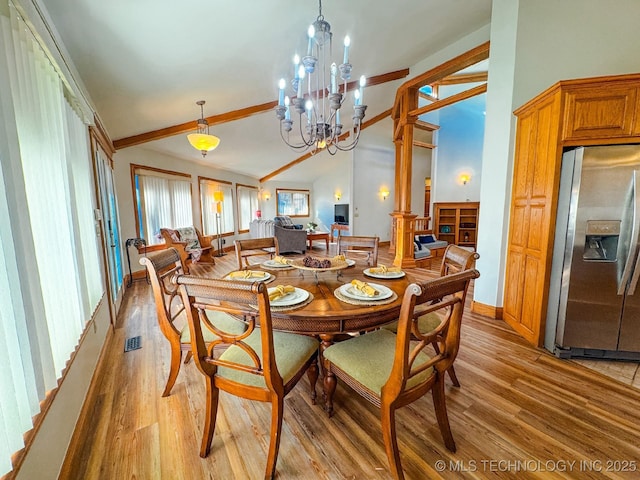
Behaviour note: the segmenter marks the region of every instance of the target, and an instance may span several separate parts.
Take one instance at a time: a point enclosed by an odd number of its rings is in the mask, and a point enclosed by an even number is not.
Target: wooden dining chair
[[[371,268],[377,266],[378,254],[379,237],[367,236],[339,236],[337,246],[337,253],[342,254],[348,257],[352,254],[365,255],[367,263]]]
[[[324,385],[327,412],[331,415],[333,411],[333,398],[337,377],[370,402],[381,409],[381,425],[385,447],[392,475],[396,479],[404,479],[396,436],[395,414],[396,410],[417,400],[431,390],[436,417],[446,448],[455,453],[456,447],[448,420],[444,384],[444,375],[455,359],[459,349],[461,320],[464,307],[464,296],[470,281],[480,276],[477,270],[467,270],[418,284],[410,284],[405,291],[402,303],[397,335],[383,328],[330,346],[324,351],[325,380]],[[417,327],[416,305],[426,305],[429,312],[444,312],[444,320],[436,330],[423,334]],[[440,353],[431,356],[423,349],[434,341],[438,341]]]
[[[479,256],[477,252],[451,244],[446,247],[440,271],[440,277],[470,269],[475,267],[475,263]],[[442,318],[434,312],[419,315],[417,322],[417,327],[420,332],[425,333],[433,331],[440,325]],[[453,363],[448,370],[448,373],[454,386],[461,387],[455,371]],[[397,332],[398,323],[397,321],[383,327],[393,332]],[[436,341],[432,345],[436,353],[439,353],[439,347]],[[463,297],[463,302],[465,302],[467,291],[465,290]]]
[[[158,322],[161,332],[170,344],[171,358],[168,378],[162,396],[164,397],[169,395],[179,373],[183,352],[187,352],[184,363],[188,363],[191,357],[191,340],[183,305],[177,291],[177,286],[170,282],[172,276],[184,272],[183,264],[179,252],[173,247],[168,249],[152,253],[140,259],[140,263],[146,266],[148,272],[156,307]],[[220,312],[211,315],[210,321],[217,326],[239,333],[246,330],[246,325],[239,319],[225,313]],[[204,341],[208,343],[219,337],[208,331]]]
[[[279,255],[278,239],[274,237],[261,238],[240,240],[234,240],[235,249],[239,270],[250,267],[249,258],[253,256],[263,256],[268,255],[272,259],[275,255]]]
[[[279,446],[283,415],[284,398],[292,389],[307,370],[310,382],[312,403],[315,403],[315,385],[318,376],[317,355],[319,343],[314,337],[273,331],[267,286],[261,282],[250,283],[200,278],[189,276],[176,277],[184,304],[188,305],[187,314],[192,341],[192,348],[196,365],[206,380],[206,414],[200,453],[200,457],[206,457],[209,452],[215,428],[219,394],[219,390],[247,399],[272,403],[270,439],[266,464],[265,479],[274,478]],[[223,312],[245,316],[248,326],[247,330],[240,334],[225,331],[210,323],[207,312]],[[206,330],[213,330],[220,338],[207,347],[205,336]],[[219,344],[227,347],[222,354],[217,355],[214,347]]]

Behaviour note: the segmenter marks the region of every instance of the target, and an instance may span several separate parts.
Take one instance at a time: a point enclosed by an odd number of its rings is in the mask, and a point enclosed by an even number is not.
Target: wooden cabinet
[[[435,229],[435,234],[439,240],[443,240],[458,245],[476,248],[478,223],[479,202],[456,202],[452,203],[434,203]]]
[[[640,74],[611,77],[602,77],[559,82],[514,112],[518,118],[507,252],[503,316],[504,320],[533,345],[541,346],[544,338],[560,175],[563,148],[580,145],[603,145],[621,143],[640,143]]]

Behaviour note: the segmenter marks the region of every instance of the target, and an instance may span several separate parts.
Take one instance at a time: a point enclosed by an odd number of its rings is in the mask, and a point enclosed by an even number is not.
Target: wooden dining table
[[[267,280],[267,287],[274,287],[280,285],[297,287],[306,290],[312,295],[312,299],[299,305],[286,308],[272,306],[271,313],[273,328],[280,331],[316,336],[321,340],[320,361],[325,386],[323,393],[336,379],[325,367],[323,353],[333,342],[347,338],[351,334],[357,334],[378,328],[397,319],[399,315],[403,296],[407,286],[413,281],[410,275],[392,279],[370,278],[363,273],[368,267],[364,261],[341,270],[323,271],[316,272],[294,268],[271,268],[261,265],[252,265],[250,269],[266,271],[275,277]],[[343,296],[342,301],[334,292],[343,285],[349,283],[354,279],[388,287],[394,294],[388,299],[380,301],[370,300],[368,305],[350,301]],[[325,395],[325,409],[330,415],[333,407]]]

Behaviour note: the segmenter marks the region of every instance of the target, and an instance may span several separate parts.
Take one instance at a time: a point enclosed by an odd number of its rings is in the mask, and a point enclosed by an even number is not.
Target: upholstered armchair
[[[185,227],[176,229],[161,228],[160,231],[167,247],[173,247],[178,251],[185,273],[188,273],[188,265],[193,262],[202,262],[216,264],[213,258],[211,242],[214,236],[204,236],[194,227]]]
[[[307,243],[307,236],[306,231],[302,229],[302,225],[295,225],[290,217],[286,216],[278,216],[274,218],[274,235],[278,241],[279,249],[281,253],[287,252],[298,251],[305,254]]]

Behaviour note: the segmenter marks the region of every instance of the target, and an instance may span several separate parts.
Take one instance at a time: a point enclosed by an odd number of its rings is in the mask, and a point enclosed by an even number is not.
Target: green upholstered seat
[[[318,348],[319,342],[312,337],[282,332],[273,332],[274,351],[277,368],[285,384],[294,376],[309,359]],[[227,367],[219,367],[217,372],[218,376],[246,385],[261,387],[266,387],[263,376],[249,373]],[[218,359],[245,365],[254,366],[254,362],[250,358],[246,352],[239,347],[232,345]],[[252,348],[262,359],[261,334],[260,329],[257,329],[243,341]]]
[[[241,321],[227,313],[215,311],[206,311],[207,316],[214,326],[225,332],[236,335],[246,331],[246,325]],[[180,342],[186,344],[190,343],[191,339],[188,324],[185,324],[180,331]],[[215,334],[205,327],[202,330],[204,340],[207,344],[219,338]]]
[[[419,331],[424,334],[430,332],[434,330],[441,324],[441,319],[436,313],[432,312],[426,314],[419,317],[417,322]],[[398,320],[384,326],[383,328],[397,334]]]
[[[396,349],[396,335],[388,330],[383,329],[365,334],[330,346],[324,352],[324,358],[343,371],[376,395],[380,396],[382,387],[387,381],[391,373]],[[408,389],[424,381],[434,373],[432,368],[410,378],[407,383]],[[414,366],[427,362],[431,358],[425,353],[421,352],[415,361]]]

